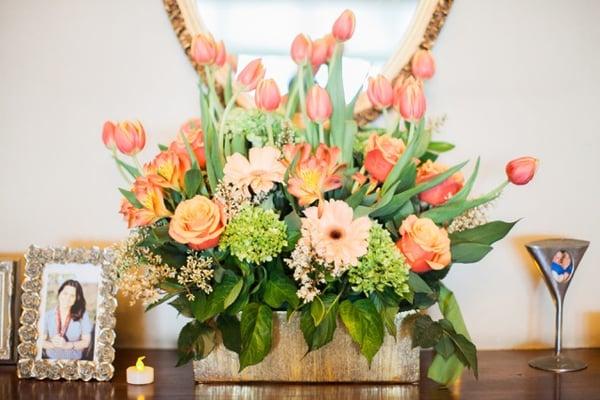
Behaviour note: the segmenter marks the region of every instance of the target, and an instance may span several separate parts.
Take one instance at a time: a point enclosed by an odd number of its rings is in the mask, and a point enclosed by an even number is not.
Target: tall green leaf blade
[[[125,189],[119,188],[120,193],[136,208],[140,209],[144,207],[143,206],[135,196],[132,192]]]
[[[333,112],[330,119],[330,145],[337,146],[342,150],[346,149],[344,133],[345,131],[345,99],[342,72],[342,45],[338,44],[336,46],[329,65],[329,74],[326,89],[329,94],[333,108]],[[350,166],[351,162],[351,154],[342,154],[342,161]]]
[[[241,349],[239,357],[240,367],[240,372],[247,367],[261,362],[266,356],[271,349],[272,341],[273,318],[271,309],[268,306],[256,303],[250,303],[243,310],[240,324],[241,338]]]
[[[138,169],[135,167],[119,159],[115,156],[114,158],[116,162],[128,172],[134,179],[140,176],[141,175]]]
[[[479,261],[485,257],[493,248],[489,245],[477,243],[468,243],[464,243],[452,244],[451,249],[452,262],[457,263],[474,263]]]
[[[450,237],[452,244],[467,242],[477,243],[490,245],[500,240],[506,236],[518,221],[519,220],[512,222],[494,221],[478,226],[474,228],[450,234]]]
[[[478,174],[480,163],[480,158],[478,157],[473,171],[465,184],[459,192],[458,192],[447,201],[446,204],[450,204],[457,203],[465,201],[470,193],[475,182],[476,178]]]

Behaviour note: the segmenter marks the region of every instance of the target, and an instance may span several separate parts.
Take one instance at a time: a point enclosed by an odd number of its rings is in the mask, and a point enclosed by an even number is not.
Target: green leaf
[[[350,207],[354,209],[360,205],[365,195],[369,188],[369,184],[365,184],[357,191],[351,195],[345,200],[346,202]]]
[[[230,307],[226,310],[225,310],[228,315],[235,315],[243,310],[244,307],[248,304],[250,296],[250,292],[251,288],[255,281],[254,274],[249,274],[243,277],[244,284],[241,291],[238,297]]]
[[[455,145],[447,142],[435,141],[431,141],[428,146],[428,150],[433,152],[440,153],[449,151],[455,148]]]
[[[138,200],[132,192],[125,189],[119,188],[119,190],[121,193],[134,207],[139,209],[143,208],[143,206]]]
[[[318,326],[315,326],[314,321],[309,308],[305,308],[300,317],[300,325],[305,341],[307,344],[308,348],[307,352],[316,350],[328,344],[333,338],[334,333],[337,327],[338,303],[338,297],[332,294],[326,294],[321,297],[327,311],[321,322]]]
[[[447,360],[440,354],[436,354],[428,369],[427,377],[445,386],[449,386],[461,377],[464,367],[463,365],[456,355],[451,355]]]
[[[352,168],[354,159],[353,158],[353,146],[356,134],[357,134],[358,130],[357,122],[352,119],[345,121],[343,139],[344,140],[342,149],[342,159],[346,165],[347,168]]]
[[[397,334],[397,330],[395,322],[396,315],[398,314],[399,308],[398,306],[384,306],[379,312],[385,327],[388,333],[395,339]]]
[[[465,324],[457,301],[452,291],[451,291],[444,285],[440,281],[440,287],[438,301],[439,308],[442,314],[452,325],[457,333],[461,334],[470,339],[467,329]]]
[[[349,299],[342,302],[340,306],[340,316],[349,333],[354,341],[359,345],[361,353],[366,357],[370,365],[373,358],[380,348],[383,342],[384,332],[384,328],[382,319],[375,306],[369,299],[361,299],[352,303]]]
[[[244,309],[242,313],[240,328],[241,334],[241,348],[239,357],[240,367],[240,372],[247,367],[261,362],[266,356],[271,349],[273,321],[272,312],[268,306],[256,303],[250,303]]]
[[[459,232],[456,232],[449,235],[452,243],[455,244],[468,242],[489,245],[505,237],[508,233],[519,220],[513,222],[493,221],[477,227]]]
[[[310,309],[311,315],[314,321],[315,326],[318,326],[321,322],[325,315],[326,310],[323,302],[319,296],[316,296],[310,305]]]
[[[455,263],[472,263],[477,262],[484,258],[492,249],[490,245],[475,243],[470,243],[465,243],[451,244],[451,249],[452,261]]]
[[[121,160],[116,157],[114,157],[115,161],[129,173],[134,179],[140,176],[141,175],[138,169],[135,167]]]
[[[217,320],[217,326],[221,333],[223,343],[226,348],[239,354],[241,351],[241,339],[240,322],[236,316],[232,316],[224,314],[220,314]]]
[[[145,312],[147,312],[159,305],[169,300],[175,296],[183,292],[181,290],[180,292],[176,292],[168,293],[158,300],[150,304],[145,308]]]
[[[225,271],[221,282],[215,286],[213,291],[207,296],[205,303],[204,300],[194,301],[192,304],[192,309],[194,312],[194,317],[200,321],[205,321],[213,317],[227,308],[236,300],[243,286],[243,280],[230,271]]]
[[[479,169],[480,163],[480,158],[478,157],[473,171],[464,186],[453,196],[446,202],[446,205],[450,204],[461,203],[465,201],[470,193],[477,177]]]
[[[293,309],[299,306],[299,300],[296,294],[297,289],[293,281],[282,272],[275,270],[265,283],[265,289],[263,295],[264,302],[274,309],[279,309],[286,301]]]
[[[163,144],[158,144],[158,147],[160,151],[164,151],[168,150],[168,146],[167,146]]]
[[[454,334],[449,336],[454,345],[455,349],[455,354],[463,364],[467,366],[472,369],[476,378],[478,378],[478,367],[476,351],[474,344],[463,335],[459,334]]]
[[[172,302],[168,303],[174,308],[183,316],[189,318],[193,318],[193,314],[191,306],[191,303],[182,295],[175,298]]]
[[[215,332],[213,328],[197,321],[191,321],[184,326],[180,332],[178,339],[178,347],[177,351],[178,355],[178,361],[176,366],[180,366],[188,362],[192,359],[201,359],[206,357],[214,349],[215,343]]]
[[[445,359],[447,359],[454,354],[455,349],[452,341],[448,335],[444,335],[440,340],[435,346],[435,350],[437,354],[439,354]]]
[[[186,172],[184,177],[185,193],[189,199],[193,198],[198,192],[201,186],[202,180],[202,175],[200,170],[196,168],[192,168]]]
[[[348,148],[345,145],[345,99],[343,83],[342,68],[342,45],[336,43],[329,65],[329,74],[326,89],[329,94],[333,109],[330,121],[330,141],[329,145],[339,147],[343,151]],[[352,163],[352,154],[342,153],[342,162],[350,166]]]
[[[443,336],[444,333],[442,328],[439,324],[432,320],[429,315],[420,314],[415,319],[412,331],[412,347],[430,348],[436,346]]]
[[[408,284],[412,291],[416,293],[421,293],[432,294],[433,292],[429,285],[417,274],[409,270]]]

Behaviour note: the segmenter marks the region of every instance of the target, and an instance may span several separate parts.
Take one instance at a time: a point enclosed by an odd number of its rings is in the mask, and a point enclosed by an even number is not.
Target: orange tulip
[[[342,42],[349,40],[352,36],[354,32],[355,26],[355,16],[352,11],[347,9],[341,14],[335,22],[332,28],[332,34],[337,41]]]
[[[315,122],[323,123],[332,115],[332,106],[329,95],[325,89],[317,85],[313,85],[308,91],[306,99],[306,105],[308,117]]]
[[[103,142],[106,147],[111,150],[114,149],[115,145],[114,133],[115,131],[115,125],[114,123],[110,121],[106,121],[103,126],[102,137]]]
[[[255,94],[255,102],[257,107],[262,110],[267,111],[272,111],[276,110],[279,106],[281,101],[281,96],[278,88],[276,82],[272,79],[268,79],[266,80],[262,80],[258,85]]]
[[[422,201],[434,206],[438,206],[445,203],[463,188],[464,184],[464,178],[461,172],[457,172],[444,181],[433,187],[420,193],[418,197]],[[446,165],[428,160],[420,166],[417,171],[416,180],[417,185],[432,179],[438,175],[444,172],[449,168]]]
[[[414,122],[419,120],[424,116],[426,108],[426,102],[422,82],[411,76],[402,81],[400,85],[397,89],[394,95],[394,106],[395,108],[405,120]]]
[[[191,50],[191,54],[192,58],[197,64],[202,65],[209,65],[215,62],[215,59],[217,55],[217,48],[214,39],[211,35],[200,33],[192,39]]]
[[[311,65],[315,71],[323,64],[327,63],[329,56],[329,49],[330,45],[326,37],[315,40],[313,43],[311,58]]]
[[[534,176],[536,172],[538,165],[538,159],[531,157],[520,157],[509,162],[506,166],[506,173],[509,181],[516,185],[524,185],[528,183]]]
[[[242,87],[243,91],[250,91],[255,89],[259,81],[263,79],[265,74],[265,70],[262,64],[262,60],[260,58],[252,61],[238,74],[237,81]]]
[[[295,63],[299,65],[304,63],[311,59],[312,47],[312,43],[310,39],[304,34],[298,34],[295,38],[292,43],[291,50],[291,56]]]
[[[227,54],[225,46],[223,41],[222,40],[216,43],[216,53],[214,63],[219,67],[223,67],[225,64],[227,60]]]
[[[327,53],[327,59],[330,60],[333,55],[334,49],[335,51],[336,40],[331,33],[329,33],[323,37],[328,46]]]
[[[114,139],[117,147],[120,152],[126,155],[132,156],[140,152],[144,148],[146,139],[144,128],[139,121],[124,121],[117,124],[114,133]]]
[[[369,81],[367,93],[369,99],[373,106],[379,109],[385,109],[389,107],[393,104],[394,97],[393,90],[392,86],[389,80],[382,75],[379,75],[375,78],[369,78]]]
[[[427,80],[434,76],[435,70],[435,61],[430,51],[423,49],[419,49],[414,55],[412,59],[411,67],[412,73],[417,79]]]

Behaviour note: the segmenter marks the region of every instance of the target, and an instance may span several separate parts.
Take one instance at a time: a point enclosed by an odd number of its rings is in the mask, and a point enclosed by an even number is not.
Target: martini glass
[[[554,355],[538,357],[529,361],[529,365],[534,368],[561,373],[581,370],[587,367],[584,362],[567,357],[562,354],[562,327],[564,298],[573,276],[579,265],[581,260],[589,245],[588,241],[572,239],[548,239],[528,243],[525,246],[534,259],[543,276],[555,304],[556,309],[555,338],[555,344]]]

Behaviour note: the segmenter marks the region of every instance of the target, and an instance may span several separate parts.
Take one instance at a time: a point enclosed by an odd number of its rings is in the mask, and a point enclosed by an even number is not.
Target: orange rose
[[[400,139],[394,138],[387,134],[379,135],[373,132],[368,139],[365,148],[365,160],[364,164],[365,168],[369,173],[372,178],[380,182],[386,181],[385,180],[405,150],[405,143]]]
[[[407,260],[413,271],[417,273],[422,273],[431,270],[439,270],[449,265],[451,261],[450,244],[450,240],[446,230],[437,226],[431,219],[425,218],[419,218],[414,215],[409,215],[403,222],[399,231],[402,237],[396,244]]]
[[[170,236],[179,243],[186,244],[191,248],[195,250],[202,250],[216,246],[224,229],[224,215],[220,206],[206,197],[198,195],[191,199],[183,201],[178,205],[170,222],[169,231]]]
[[[437,206],[443,204],[447,201],[459,191],[461,190],[464,185],[464,178],[461,172],[457,172],[441,183],[419,194],[419,199],[431,205]],[[448,167],[442,164],[428,160],[418,168],[416,179],[416,184],[422,183],[431,179],[437,175],[446,171]]]

